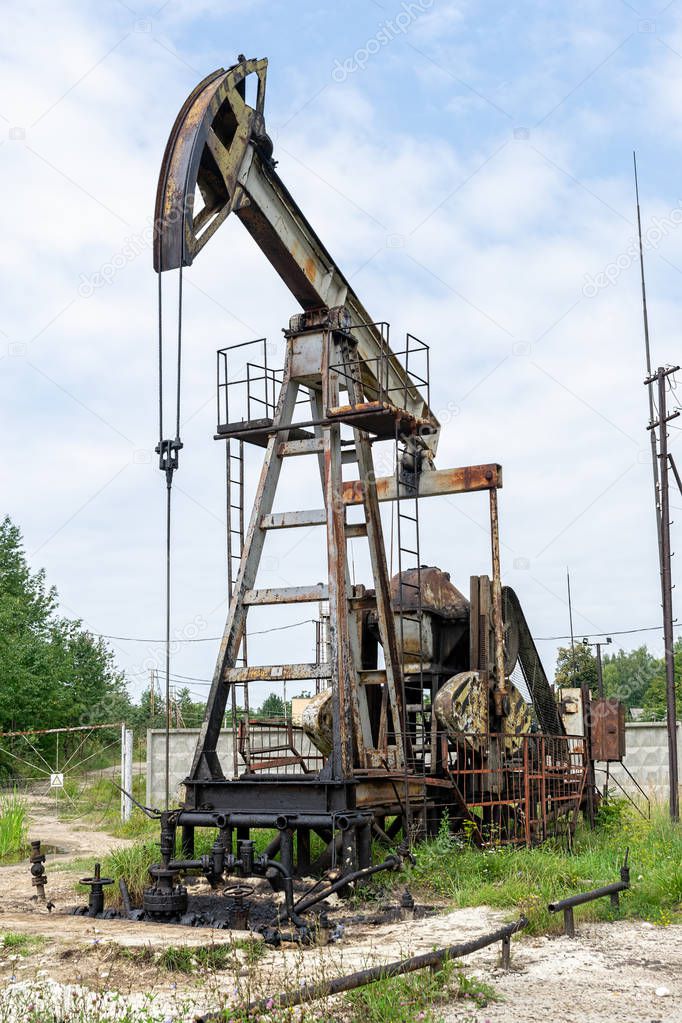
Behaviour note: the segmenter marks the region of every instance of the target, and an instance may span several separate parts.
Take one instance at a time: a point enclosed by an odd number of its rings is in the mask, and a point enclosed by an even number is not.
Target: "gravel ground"
[[[680,1023],[682,1019],[682,926],[657,927],[638,921],[578,924],[577,937],[524,937],[513,944],[512,971],[499,971],[489,951],[468,959],[477,975],[493,985],[501,1000],[474,1014],[458,1005],[443,1013],[446,1023],[468,1019],[493,1023],[536,1023],[540,1021],[574,1023]]]
[[[129,923],[125,921],[94,921],[60,914],[60,910],[76,901],[67,864],[72,857],[98,856],[125,842],[84,826],[77,830],[52,818],[46,806],[37,806],[32,835],[66,850],[66,855],[48,859],[49,893],[57,907],[51,915],[33,900],[27,863],[0,868],[0,930],[39,935],[43,939],[24,956],[9,948],[0,950],[0,1023],[19,1023],[29,1004],[40,1005],[42,1018],[70,1018],[116,1019],[123,1005],[141,1008],[152,1002],[157,1019],[191,1020],[196,1012],[213,1009],[235,997],[236,986],[252,985],[259,994],[273,994],[317,977],[337,975],[469,939],[495,929],[510,916],[486,907],[456,910],[407,923],[347,926],[341,941],[324,949],[274,949],[249,967],[243,950],[236,952],[231,968],[210,974],[168,974],[150,957],[143,963],[131,961],[119,950],[125,946],[156,950],[165,946],[231,941],[231,932]],[[577,912],[577,938],[517,936],[513,941],[512,970],[499,969],[499,946],[485,949],[463,960],[464,970],[493,986],[499,999],[480,1009],[467,999],[442,1006],[443,1023],[554,1023],[602,1023],[682,1023],[682,926],[657,927],[640,921],[583,924]],[[84,1018],[73,1010],[91,1003]]]

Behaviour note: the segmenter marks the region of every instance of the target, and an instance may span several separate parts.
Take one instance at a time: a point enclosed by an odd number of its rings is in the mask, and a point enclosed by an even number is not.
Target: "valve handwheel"
[[[226,886],[223,890],[223,896],[226,898],[231,898],[235,900],[242,900],[254,894],[255,890],[253,886],[246,884],[233,883]]]

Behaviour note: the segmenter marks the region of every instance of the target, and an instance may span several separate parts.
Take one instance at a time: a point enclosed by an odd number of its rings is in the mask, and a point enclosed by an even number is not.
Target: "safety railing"
[[[242,720],[237,725],[237,741],[239,753],[247,773],[255,773],[271,775],[298,774],[306,774],[318,771],[322,766],[324,758],[312,744],[301,728],[284,719],[250,719],[248,727],[248,743],[246,729]]]
[[[268,365],[268,345],[266,337],[225,347],[217,351],[216,381],[218,433],[230,424],[273,418],[282,380],[282,370]]]
[[[402,410],[408,408],[408,397],[412,388],[417,386],[425,399],[427,407],[430,407],[430,347],[414,335],[407,333],[403,347],[392,351],[390,344],[390,324],[384,321],[355,325],[346,331],[351,338],[359,328],[373,327],[379,338],[379,354],[368,358],[358,357],[351,362],[343,361],[329,366],[330,370],[338,374],[342,383],[351,379],[357,384],[361,382],[359,393],[363,394],[363,400],[387,404]],[[391,367],[395,368],[397,362],[402,368],[401,383],[391,385]]]

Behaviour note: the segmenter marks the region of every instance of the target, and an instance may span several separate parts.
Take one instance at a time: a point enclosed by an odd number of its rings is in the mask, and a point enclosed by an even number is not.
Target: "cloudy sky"
[[[111,0],[96,5],[65,2],[3,4],[0,158],[4,186],[0,366],[4,428],[3,507],[22,528],[33,567],[44,566],[69,615],[81,617],[94,632],[117,637],[111,644],[136,693],[162,658],[164,481],[151,454],[156,438],[156,283],[148,240],[159,164],[175,114],[197,81],[242,53],[270,58],[266,112],[278,170],[374,317],[391,321],[395,339],[409,330],[432,345],[432,403],[444,426],[437,462],[442,467],[499,460],[506,476],[500,497],[504,580],[516,588],[548,668],[568,624],[565,576],[571,570],[577,635],[655,626],[660,618],[648,435],[631,152],[638,151],[654,365],[680,361],[682,66],[682,5],[631,2],[484,4],[436,0],[331,3],[302,0],[169,0],[161,6]],[[236,219],[227,222],[186,274],[182,460],[175,491],[173,632],[179,637],[172,670],[199,694],[212,670],[225,615],[224,448],[213,440],[215,349],[266,335],[281,353],[280,332],[297,305]],[[469,574],[489,571],[485,497],[469,495],[422,504],[422,560],[446,568],[466,593]],[[319,580],[324,554],[319,531],[268,548],[260,581],[267,586]],[[311,658],[314,628],[309,624],[253,638],[252,659],[263,663]],[[319,506],[315,480],[287,476],[277,508]],[[253,631],[307,619],[315,609],[308,606],[252,616]],[[645,641],[659,653],[660,631],[619,637],[625,649]],[[108,284],[93,288],[93,275],[114,265]],[[671,450],[680,450],[678,423],[672,423]],[[256,450],[249,465],[250,486],[258,467]]]

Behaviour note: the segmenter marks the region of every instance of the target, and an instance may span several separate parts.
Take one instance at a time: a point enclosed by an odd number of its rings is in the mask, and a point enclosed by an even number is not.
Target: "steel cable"
[[[180,267],[178,289],[178,321],[177,326],[176,391],[175,440],[164,440],[163,393],[163,318],[161,273],[159,271],[158,300],[159,437],[159,468],[166,473],[166,485],[165,600],[165,703],[165,808],[169,810],[170,798],[170,737],[171,715],[170,688],[171,592],[172,518],[172,485],[174,472],[178,465],[178,456],[182,445],[180,437],[181,388],[182,332],[182,267]]]

